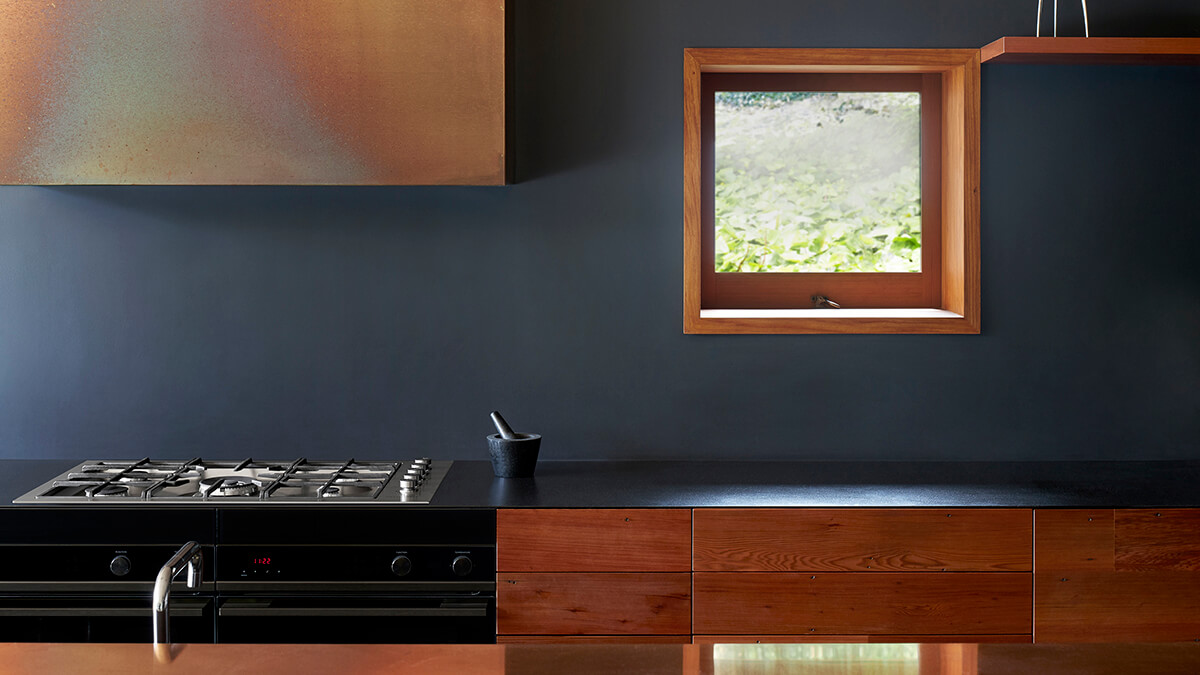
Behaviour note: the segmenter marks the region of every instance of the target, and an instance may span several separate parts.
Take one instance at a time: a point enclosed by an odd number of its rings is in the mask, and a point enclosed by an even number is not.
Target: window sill
[[[698,318],[685,322],[685,333],[696,334],[801,334],[805,333],[878,334],[979,334],[979,324],[960,314],[948,310],[928,308],[900,309],[701,309]]]

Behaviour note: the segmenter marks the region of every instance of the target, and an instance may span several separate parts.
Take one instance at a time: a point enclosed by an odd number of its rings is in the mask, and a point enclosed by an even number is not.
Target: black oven
[[[0,639],[6,642],[89,642],[144,643],[152,640],[151,607],[148,590],[138,595],[41,593],[0,596]],[[174,597],[171,602],[171,635],[174,642],[203,643],[214,642],[213,611],[215,604],[211,597]]]
[[[490,643],[495,641],[495,514],[490,510],[386,508],[309,508],[290,509],[22,509],[0,524],[0,642],[150,642],[152,633],[151,593],[156,572],[184,542],[194,540],[202,544],[203,572],[200,588],[188,590],[183,582],[173,583],[169,602],[170,634],[172,642],[307,643]]]
[[[293,513],[289,519],[278,510],[221,510],[216,568],[216,641],[235,643],[495,643],[495,516],[493,511],[416,509],[338,509]]]
[[[219,642],[232,643],[490,643],[495,642],[495,602],[493,597],[457,597],[442,595],[317,596],[309,595],[257,595],[253,596],[223,598],[218,609]]]
[[[213,642],[216,611],[216,589],[209,566],[214,560],[214,513],[210,510],[170,513],[140,510],[101,510],[24,509],[6,511],[0,519],[0,642],[150,642],[152,638],[151,594],[157,572],[185,540],[201,542],[206,569],[199,588],[189,590],[183,582],[173,583],[170,602],[172,639],[178,642]]]
[[[221,546],[218,559],[217,638],[219,642],[260,643],[489,643],[495,640],[494,547],[474,545],[457,547],[409,545],[379,546],[254,546]]]

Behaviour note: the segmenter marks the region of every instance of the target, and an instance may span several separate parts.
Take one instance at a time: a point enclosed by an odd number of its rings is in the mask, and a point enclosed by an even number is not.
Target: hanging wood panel
[[[0,184],[502,184],[505,180],[505,3],[501,0],[289,0],[210,0],[191,2],[74,0],[60,1],[0,0]]]

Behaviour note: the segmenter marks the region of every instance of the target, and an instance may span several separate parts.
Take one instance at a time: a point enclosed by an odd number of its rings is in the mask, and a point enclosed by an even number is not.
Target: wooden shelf
[[[1044,37],[1003,37],[981,48],[981,62],[1025,64],[1119,64],[1142,65],[1200,65],[1200,38],[1122,38]]]

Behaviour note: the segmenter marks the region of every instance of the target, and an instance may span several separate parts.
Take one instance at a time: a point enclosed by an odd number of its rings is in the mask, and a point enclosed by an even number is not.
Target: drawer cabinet
[[[498,559],[497,622],[500,642],[711,641],[871,641],[1067,642],[1200,641],[1200,509],[1037,510],[1019,509],[635,509],[501,510],[497,516]]]
[[[873,636],[959,635],[970,641],[1028,639],[1032,631],[1032,510],[1014,509],[697,509],[694,514],[694,633],[702,635],[795,636],[809,639],[833,635],[863,639]]]
[[[515,572],[686,572],[691,570],[691,511],[686,509],[530,509],[526,510],[500,510],[497,514],[497,570]]]
[[[1032,567],[1032,511],[1013,509],[696,509],[695,514],[694,570],[698,571],[763,571],[884,572],[1030,571]]]
[[[1200,509],[1110,510],[1040,510],[1036,512],[1034,631],[1037,642],[1135,642],[1200,640]]]
[[[686,509],[517,509],[497,512],[497,620],[498,642],[601,641],[613,636],[634,640],[690,642],[691,635],[691,511]]]
[[[512,574],[500,573],[497,580],[498,634],[507,635],[691,635],[691,575],[686,573],[638,573]]]
[[[694,581],[694,629],[697,634],[801,635],[805,636],[852,635],[952,635],[974,636],[1030,634],[1031,622],[1032,580],[1028,574],[957,573],[953,574],[887,573],[696,573]]]

